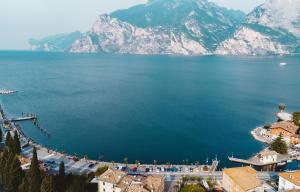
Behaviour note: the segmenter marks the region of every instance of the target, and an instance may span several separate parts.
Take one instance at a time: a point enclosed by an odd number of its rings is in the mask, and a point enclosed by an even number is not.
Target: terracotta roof
[[[164,178],[160,176],[156,176],[150,175],[152,176],[148,176],[145,181],[144,183],[146,188],[150,190],[151,191],[160,191],[162,186],[164,185]]]
[[[284,172],[279,174],[279,176],[298,186],[300,186],[300,170],[298,170],[294,172]]]
[[[249,167],[239,167],[237,168],[233,168],[225,169],[224,172],[226,174],[238,185],[244,190],[247,191],[262,186],[262,181],[256,178],[256,172],[253,168]]]
[[[122,171],[120,171],[108,169],[108,170],[99,177],[99,180],[102,181],[111,183],[116,184],[126,175],[126,173]]]
[[[133,175],[127,175],[126,172],[109,169],[106,172],[99,177],[99,181],[113,183],[117,187],[121,189],[121,191],[128,192],[144,192],[157,191],[161,191],[161,187],[163,187],[164,183],[164,177],[160,176],[153,176]]]
[[[289,190],[285,192],[300,192],[300,189],[292,189],[294,190]]]
[[[272,124],[271,129],[281,128],[288,132],[293,134],[297,134],[297,133],[299,129],[299,127],[292,122],[286,121],[281,121],[283,122],[279,122]]]

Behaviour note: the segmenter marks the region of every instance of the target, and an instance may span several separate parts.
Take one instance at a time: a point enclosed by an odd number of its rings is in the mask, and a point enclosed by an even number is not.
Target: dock
[[[274,161],[266,163],[261,162],[257,156],[254,156],[248,159],[244,159],[236,158],[232,156],[233,157],[228,157],[228,159],[229,161],[239,163],[248,165],[257,166],[261,167],[271,165],[279,165],[284,164],[290,161],[297,160],[299,160],[300,156],[300,154],[298,154],[291,156],[287,154],[288,155],[280,155],[279,153],[278,158],[276,161]]]
[[[21,121],[35,120],[38,118],[34,115],[25,115],[23,116],[10,119],[10,121],[14,122]]]

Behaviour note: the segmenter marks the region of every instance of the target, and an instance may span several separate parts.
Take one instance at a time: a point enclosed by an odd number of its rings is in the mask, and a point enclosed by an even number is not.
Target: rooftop
[[[297,134],[299,129],[299,127],[292,122],[286,121],[281,121],[283,122],[278,122],[273,124],[271,127],[271,129],[276,129],[281,128],[288,132],[293,134]]]
[[[116,170],[108,169],[106,172],[99,177],[99,181],[109,182],[114,184],[123,191],[126,192],[144,192],[157,191],[161,191],[162,188],[164,184],[164,177],[160,176],[155,176],[133,175],[129,175],[128,176],[126,172]]]
[[[126,174],[125,172],[121,171],[108,169],[108,170],[99,177],[99,180],[102,181],[111,183],[116,184],[120,182],[121,180]]]
[[[277,155],[279,154],[275,151],[269,150],[265,150],[263,151],[258,154],[260,157],[265,156],[270,156]]]
[[[284,172],[279,174],[279,176],[285,179],[286,180],[287,180],[295,185],[300,186],[300,170],[298,170],[294,172]]]
[[[262,186],[262,181],[257,178],[256,176],[256,172],[253,168],[249,167],[239,167],[237,168],[233,168],[225,169],[224,172],[226,174],[238,185],[244,190],[247,191]]]

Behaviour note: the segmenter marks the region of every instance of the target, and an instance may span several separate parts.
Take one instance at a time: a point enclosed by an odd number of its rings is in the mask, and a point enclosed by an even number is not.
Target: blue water
[[[107,55],[82,54],[78,55],[62,53],[14,52],[0,52],[0,88],[11,89],[21,91],[14,95],[1,96],[0,101],[10,117],[17,116],[23,112],[37,114],[41,125],[53,135],[49,139],[33,126],[31,122],[22,123],[22,127],[27,135],[43,145],[72,154],[86,155],[90,158],[96,159],[103,154],[106,161],[123,161],[123,157],[128,157],[130,162],[137,160],[150,163],[156,160],[161,163],[169,162],[176,163],[182,163],[186,158],[191,163],[197,160],[204,164],[207,158],[212,159],[217,155],[223,166],[230,166],[226,156],[233,154],[239,157],[245,158],[263,148],[262,144],[254,140],[250,134],[250,130],[259,125],[275,121],[275,114],[279,103],[286,103],[289,112],[300,109],[300,57],[217,57],[213,56],[199,57]],[[282,67],[278,66],[280,62],[287,62],[288,66]]]

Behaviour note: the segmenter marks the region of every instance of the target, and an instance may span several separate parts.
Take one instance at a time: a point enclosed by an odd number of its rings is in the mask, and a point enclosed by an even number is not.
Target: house
[[[122,191],[121,188],[117,186],[123,178],[124,177],[126,176],[126,173],[122,171],[120,171],[108,169],[108,170],[99,177],[98,187],[98,191],[101,192],[120,192]]]
[[[163,192],[164,190],[164,177],[160,176],[155,176],[133,175],[129,175],[125,172],[116,170],[108,169],[106,172],[101,175],[98,179],[98,191],[101,192]]]
[[[259,157],[260,162],[264,164],[273,163],[277,161],[278,153],[275,151],[265,150],[258,154],[258,159]]]
[[[300,191],[300,170],[298,170],[294,172],[284,172],[279,174],[279,182],[278,189],[280,192],[283,191],[290,191],[299,189]]]
[[[299,139],[298,133],[299,127],[292,122],[288,121],[282,121],[273,124],[270,129],[270,136],[274,139],[276,138],[280,135],[282,135],[285,140],[292,144],[296,144],[300,142],[300,137]]]
[[[262,192],[264,191],[263,182],[257,178],[257,174],[255,170],[253,168],[249,167],[236,167],[238,168],[233,168],[225,169],[224,168],[222,181],[223,185],[223,189],[228,192]]]

